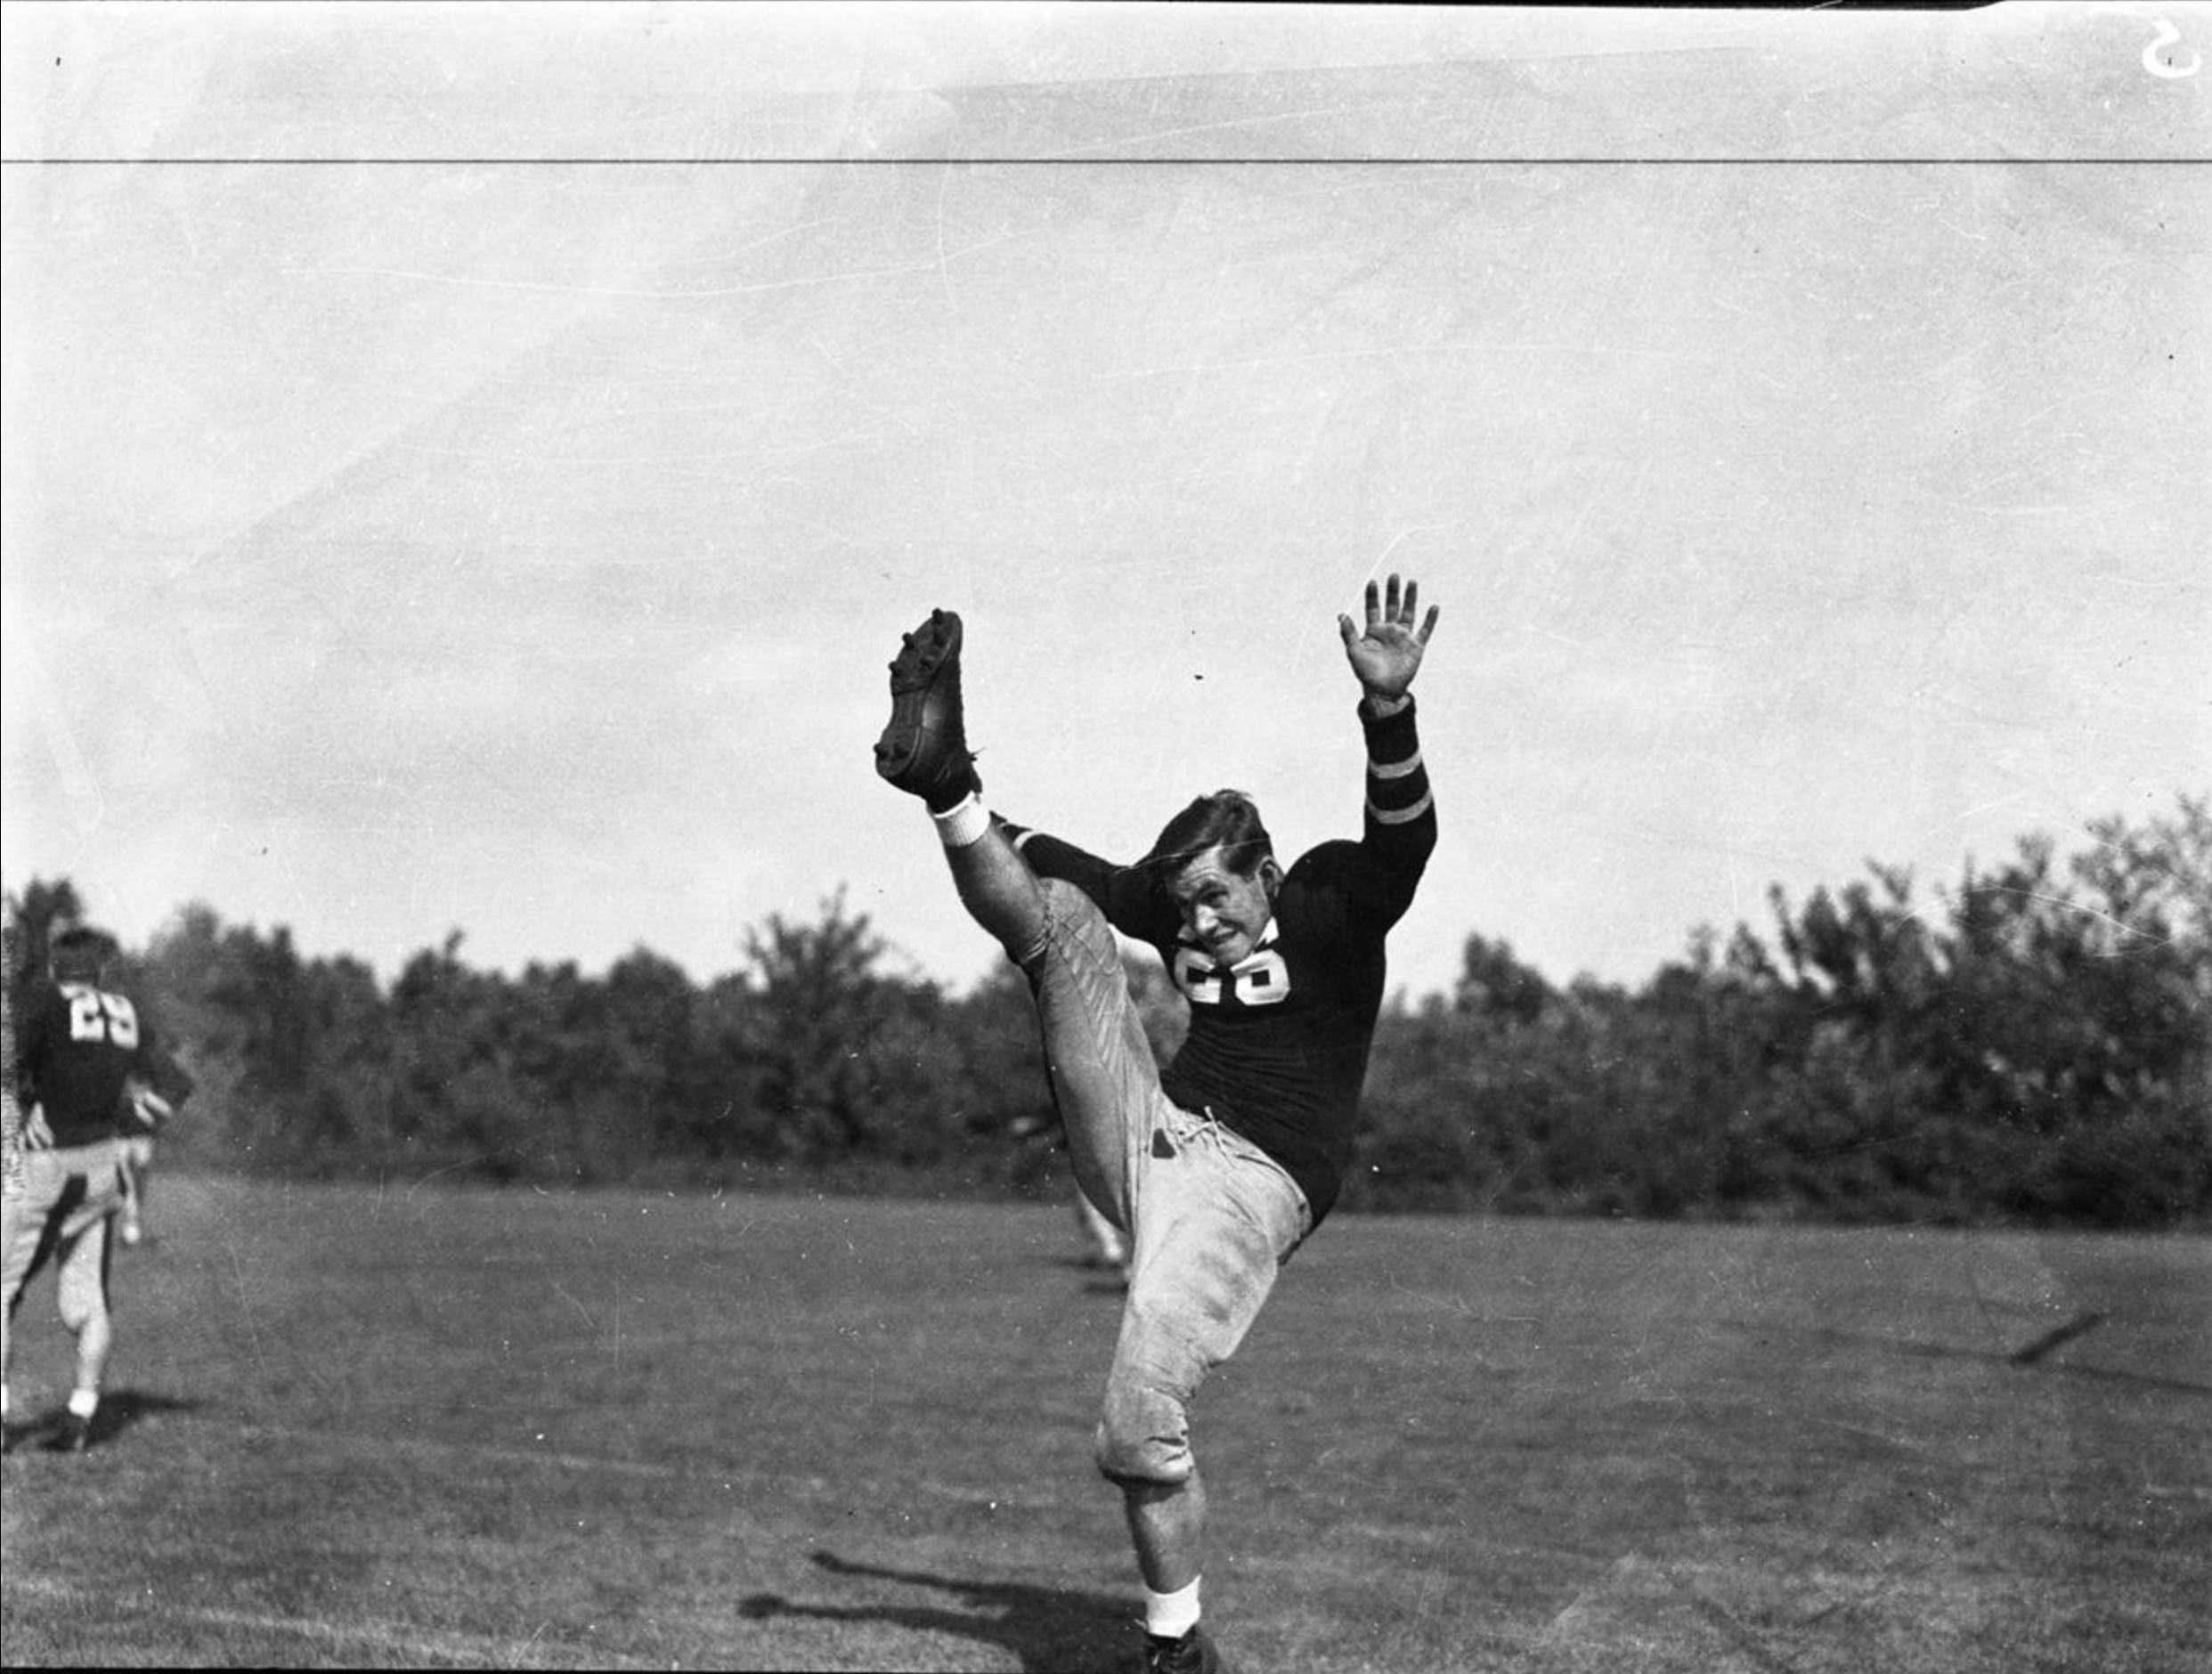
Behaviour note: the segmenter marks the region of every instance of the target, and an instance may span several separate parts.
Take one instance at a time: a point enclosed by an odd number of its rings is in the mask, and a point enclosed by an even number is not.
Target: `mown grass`
[[[1072,1265],[1076,1234],[1063,1211],[968,1203],[282,1187],[163,1177],[153,1247],[117,1257],[120,1337],[102,1446],[74,1460],[19,1446],[0,1477],[0,1656],[9,1663],[1093,1670],[1122,1667],[1134,1644],[1136,1589],[1115,1498],[1091,1472],[1088,1436],[1119,1302]],[[1509,1670],[1537,1674],[2097,1670],[2178,1674],[2212,1662],[2212,1243],[2200,1239],[1344,1217],[1299,1255],[1245,1352],[1208,1387],[1199,1421],[1216,1518],[1208,1611],[1241,1668],[1329,1674]],[[18,1414],[59,1404],[69,1359],[43,1278],[18,1321]],[[2019,1353],[2094,1314],[2094,1325],[2023,1361]]]

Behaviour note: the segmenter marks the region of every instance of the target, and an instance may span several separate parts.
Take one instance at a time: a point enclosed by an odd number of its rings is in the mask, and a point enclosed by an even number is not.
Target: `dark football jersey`
[[[43,986],[28,1001],[20,1024],[16,1077],[19,1098],[26,1109],[37,1103],[58,1148],[83,1145],[115,1136],[126,1080],[135,1073],[161,1087],[176,1102],[176,1082],[191,1085],[160,1049],[150,1023],[126,995],[83,981],[63,981]]]
[[[1361,840],[1322,842],[1293,863],[1278,890],[1272,919],[1250,955],[1226,969],[1185,934],[1178,909],[1161,882],[1129,866],[1115,865],[1044,833],[1010,825],[1021,853],[1038,874],[1082,888],[1118,930],[1154,948],[1189,1006],[1190,1026],[1183,1044],[1161,1074],[1162,1089],[1178,1106],[1210,1114],[1261,1147],[1298,1182],[1317,1225],[1334,1203],[1353,1155],[1359,1100],[1386,981],[1385,936],[1408,908],[1437,837],[1434,807],[1410,705],[1379,720],[1359,711],[1368,744],[1367,805]]]

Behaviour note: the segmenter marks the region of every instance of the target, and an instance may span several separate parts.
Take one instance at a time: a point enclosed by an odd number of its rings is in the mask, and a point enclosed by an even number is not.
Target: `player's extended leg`
[[[1039,880],[979,800],[980,782],[966,743],[959,672],[964,625],[956,613],[938,609],[903,641],[890,666],[891,717],[875,747],[877,772],[894,787],[922,799],[935,820],[957,891],[969,914],[1025,971],[1037,1001],[1042,1037],[1078,1182],[1089,1199],[1120,1226],[1129,1226],[1129,1154],[1149,1130],[1149,1110],[1158,1096],[1157,1069],[1130,995],[1113,934],[1094,906],[1071,885]]]
[[[1014,955],[1029,982],[1037,1012],[1040,1037],[1079,1191],[1114,1226],[1133,1232],[1137,1212],[1135,1180],[1149,1137],[1172,1108],[1160,1090],[1158,1068],[1128,985],[1116,937],[1095,905],[1073,884],[1053,879],[1037,883],[1045,919],[1033,942]]]
[[[1041,1043],[1079,1190],[1115,1226],[1132,1228],[1132,1174],[1161,1105],[1157,1064],[1129,990],[1115,935],[1094,903],[1071,883],[1037,878],[996,824],[971,841],[946,850],[962,899],[980,925],[993,932],[1028,979],[1037,1013]]]
[[[1005,832],[985,815],[971,841],[955,843],[950,838],[964,833],[946,833],[945,855],[961,900],[971,917],[994,938],[1018,964],[1046,938],[1050,920],[1041,882],[1014,849]]]
[[[1035,944],[1045,923],[1045,906],[1036,876],[974,798],[981,786],[966,742],[959,669],[964,627],[958,614],[939,609],[908,634],[890,666],[892,713],[875,746],[876,771],[892,786],[921,799],[938,824],[957,890],[970,914],[1017,961]]]

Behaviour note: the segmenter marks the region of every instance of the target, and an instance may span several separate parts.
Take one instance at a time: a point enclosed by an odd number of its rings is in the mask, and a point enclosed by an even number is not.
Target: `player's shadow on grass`
[[[2212,1386],[2179,1377],[2049,1358],[2050,1350],[2086,1334],[2104,1321],[2102,1314],[2087,1314],[2012,1350],[1937,1343],[1830,1329],[1808,1331],[1801,1334],[1820,1340],[1883,1347],[1900,1354],[1921,1358],[1967,1360],[2006,1367],[2032,1368],[2041,1373],[2096,1382],[2108,1382],[2201,1399],[2212,1396]]]
[[[890,1604],[842,1606],[796,1603],[769,1593],[751,1595],[740,1604],[740,1615],[755,1621],[786,1615],[834,1622],[876,1622],[964,1637],[1012,1653],[1028,1674],[1079,1674],[1082,1670],[1113,1670],[1125,1664],[1135,1642],[1138,1616],[1128,1600],[1014,1582],[972,1581],[851,1563],[826,1551],[816,1551],[812,1562],[833,1575],[861,1577],[938,1589],[956,1596],[960,1607]]]
[[[167,1413],[197,1411],[204,1403],[197,1400],[183,1400],[132,1390],[109,1391],[101,1401],[91,1426],[91,1443],[95,1449],[110,1445],[149,1417]],[[5,1427],[5,1445],[8,1452],[38,1448],[61,1433],[67,1407],[58,1404],[23,1424],[10,1420]]]

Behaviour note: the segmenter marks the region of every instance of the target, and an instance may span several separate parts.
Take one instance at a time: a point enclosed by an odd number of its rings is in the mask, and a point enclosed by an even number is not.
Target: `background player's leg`
[[[76,1391],[95,1400],[104,1385],[104,1375],[114,1341],[112,1321],[104,1306],[85,1320],[77,1335]]]
[[[118,1174],[122,1193],[122,1204],[118,1215],[117,1231],[121,1242],[127,1246],[138,1245],[142,1237],[142,1213],[143,1174],[139,1154],[128,1141],[124,1141],[118,1147]]]
[[[1086,1265],[1111,1267],[1121,1272],[1126,1281],[1128,1253],[1126,1234],[1079,1190],[1074,1195],[1074,1207],[1085,1243]]]

